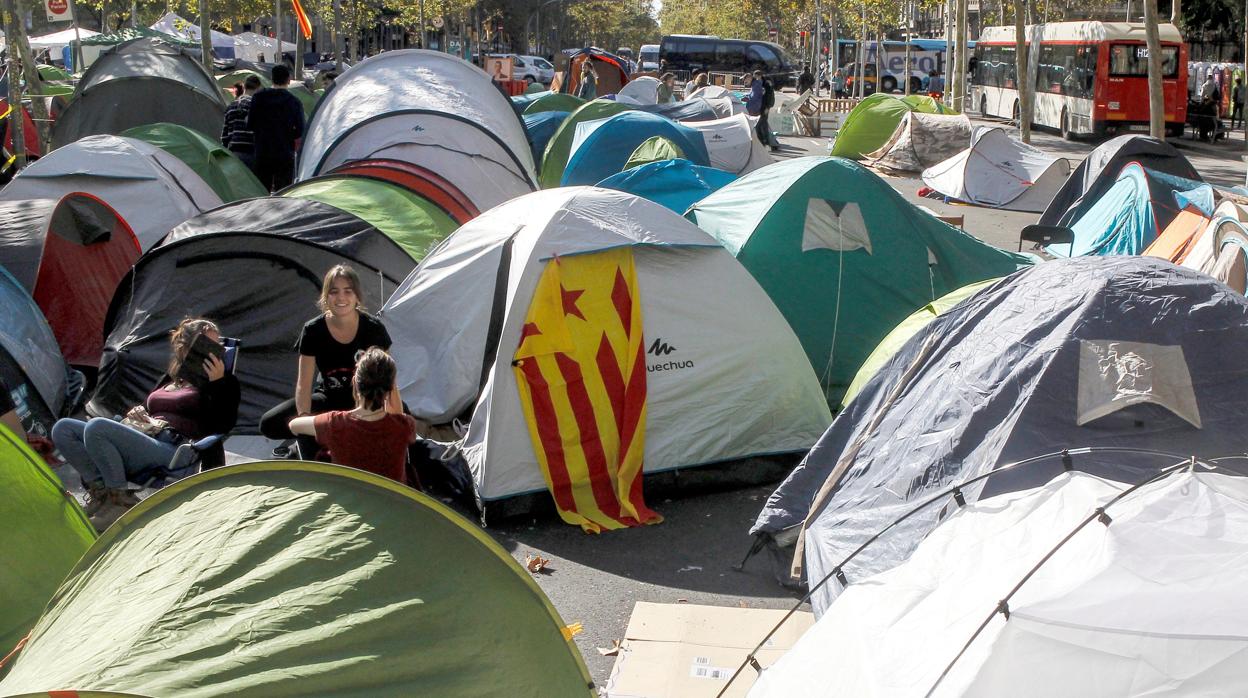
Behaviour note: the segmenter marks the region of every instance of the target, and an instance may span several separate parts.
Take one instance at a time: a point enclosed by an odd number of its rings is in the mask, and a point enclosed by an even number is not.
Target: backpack
[[[763,104],[764,109],[770,109],[774,107],[775,103],[775,95],[773,86],[770,80],[764,79]]]

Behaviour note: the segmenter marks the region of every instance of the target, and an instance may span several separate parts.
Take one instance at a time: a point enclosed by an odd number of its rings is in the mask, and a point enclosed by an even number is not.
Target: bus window
[[[728,72],[743,72],[747,69],[742,45],[738,43],[721,42],[716,45],[715,64],[717,69]]]
[[[1148,76],[1148,49],[1146,45],[1140,44],[1114,44],[1110,46],[1109,71],[1111,76]],[[1162,58],[1163,76],[1167,78],[1177,78],[1178,66],[1178,47],[1172,45],[1162,46]]]

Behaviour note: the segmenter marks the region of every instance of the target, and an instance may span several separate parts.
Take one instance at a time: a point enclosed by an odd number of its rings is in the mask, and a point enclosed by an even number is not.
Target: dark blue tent
[[[700,99],[673,102],[662,104],[647,104],[635,106],[638,110],[663,116],[674,121],[683,122],[709,121],[721,118],[706,100]]]
[[[8,272],[0,267],[0,306],[5,309],[0,315],[0,383],[8,390],[26,429],[32,433],[47,436],[52,425],[65,412],[70,372],[60,353],[56,338],[33,299]]]
[[[539,168],[546,146],[564,120],[569,116],[570,112],[558,111],[548,111],[522,116],[528,141],[533,154],[534,162]]]
[[[1248,346],[1248,299],[1208,276],[1152,257],[1116,256],[1053,260],[1018,272],[970,296],[919,331],[866,383],[802,462],[769,498],[752,531],[771,538],[801,525],[807,578],[813,586],[864,542],[922,502],[955,485],[997,471],[995,475],[960,489],[966,501],[1043,485],[1064,469],[1060,457],[1000,471],[1001,466],[1036,456],[1083,447],[1126,447],[1180,454],[1176,457],[1096,451],[1071,454],[1070,467],[1119,482],[1135,482],[1189,456],[1203,458],[1248,452],[1248,430],[1244,429],[1243,396],[1248,393],[1248,353],[1231,348]],[[957,505],[950,500],[906,519],[842,570],[850,584],[903,562],[928,532]],[[843,586],[833,579],[811,601],[820,614]]]
[[[599,187],[624,191],[660,204],[678,213],[682,214],[691,206],[713,192],[735,180],[737,175],[721,170],[696,165],[686,159],[671,159],[637,166],[616,174],[598,183]]]
[[[636,148],[651,137],[660,136],[671,140],[690,161],[701,166],[709,165],[709,155],[701,132],[661,116],[640,111],[629,111],[614,115],[596,126],[575,148],[563,173],[561,185],[592,185],[622,170]],[[592,126],[588,123],[578,125],[578,137],[580,129]]]
[[[1057,256],[1116,255],[1139,255],[1148,247],[1185,206],[1192,205],[1208,215],[1213,212],[1213,188],[1205,183],[1151,170],[1133,162],[1122,168],[1115,183],[1068,225],[1074,233],[1074,241],[1070,244],[1051,245],[1046,250]]]

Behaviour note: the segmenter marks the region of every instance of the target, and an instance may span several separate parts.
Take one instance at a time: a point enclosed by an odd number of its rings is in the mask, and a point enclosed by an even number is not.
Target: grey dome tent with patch
[[[877,150],[866,155],[872,165],[886,170],[904,172],[919,172],[956,154],[971,140],[972,127],[968,118],[962,114],[931,114],[919,112],[907,112],[888,141]]]
[[[806,571],[812,585],[839,565],[853,549],[934,493],[1012,462],[1068,448],[1131,447],[1204,458],[1248,451],[1242,399],[1248,392],[1248,353],[1227,350],[1248,343],[1248,300],[1208,277],[1155,258],[1123,256],[1054,260],[1014,274],[974,294],[918,332],[867,382],[803,461],[768,499],[751,532],[771,536],[801,525]],[[942,514],[926,510],[901,524],[842,571],[852,582],[902,563]],[[1040,466],[1012,469],[962,489],[966,501],[1041,485],[1062,469],[1059,458]],[[1118,459],[1092,454],[1073,457],[1073,468],[1128,483],[1174,460]],[[832,580],[812,599],[816,613],[823,613],[842,586]]]
[[[317,314],[316,302],[324,273],[337,264],[350,264],[360,274],[365,307],[377,309],[416,264],[396,242],[360,218],[322,202],[273,196],[233,203],[195,218],[174,229],[161,245],[143,256],[118,287],[104,323],[106,339],[96,392],[90,404],[93,414],[116,415],[141,401],[163,375],[168,357],[168,333],[184,317],[206,317],[218,323],[223,334],[243,340],[236,373],[243,389],[237,433],[254,433],[261,414],[290,395],[296,380],[296,342],[303,324]]]
[[[145,37],[131,40],[106,50],[92,65],[77,84],[72,101],[56,121],[52,134],[52,148],[58,148],[89,135],[118,134],[133,127],[162,122],[172,123],[194,129],[211,138],[217,139],[221,132],[226,105],[222,94],[214,79],[200,64],[196,54],[169,44],[158,38]]]

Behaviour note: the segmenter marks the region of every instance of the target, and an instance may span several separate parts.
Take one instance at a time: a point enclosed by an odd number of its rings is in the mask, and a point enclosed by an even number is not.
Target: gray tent
[[[887,170],[906,172],[920,172],[955,155],[965,149],[971,142],[972,128],[968,118],[961,114],[930,114],[918,112],[907,112],[887,142],[877,150],[866,155],[872,165]]]
[[[215,140],[220,134],[226,105],[220,89],[213,78],[200,64],[195,53],[173,46],[157,38],[143,37],[120,44],[103,53],[87,71],[77,85],[72,101],[56,121],[52,134],[52,147],[57,148],[89,135],[106,134],[117,135],[130,128],[160,122],[172,123],[192,128]]]
[[[1012,462],[1064,449],[1091,446],[1130,447],[1207,457],[1248,451],[1248,430],[1244,429],[1243,396],[1248,393],[1248,354],[1227,348],[1248,346],[1248,300],[1211,278],[1158,259],[1122,256],[1054,260],[1017,273],[976,293],[917,333],[864,387],[785,482],[770,496],[752,531],[770,537],[806,522],[802,537],[807,577],[814,585],[867,539],[934,494]],[[947,511],[936,505],[902,523],[843,569],[849,583],[900,564]],[[1002,472],[963,490],[966,501],[1043,484],[1061,470],[1061,458]],[[1172,464],[1174,459],[1130,459],[1094,453],[1075,456],[1072,467],[1121,482],[1137,481],[1150,468]],[[842,587],[832,580],[812,601],[821,614]]]
[[[1094,204],[1116,181],[1124,166],[1132,162],[1138,162],[1148,169],[1198,181],[1204,181],[1182,153],[1164,141],[1141,135],[1125,135],[1116,137],[1098,146],[1076,169],[1045,209],[1039,221],[1043,225],[1068,225]]]

